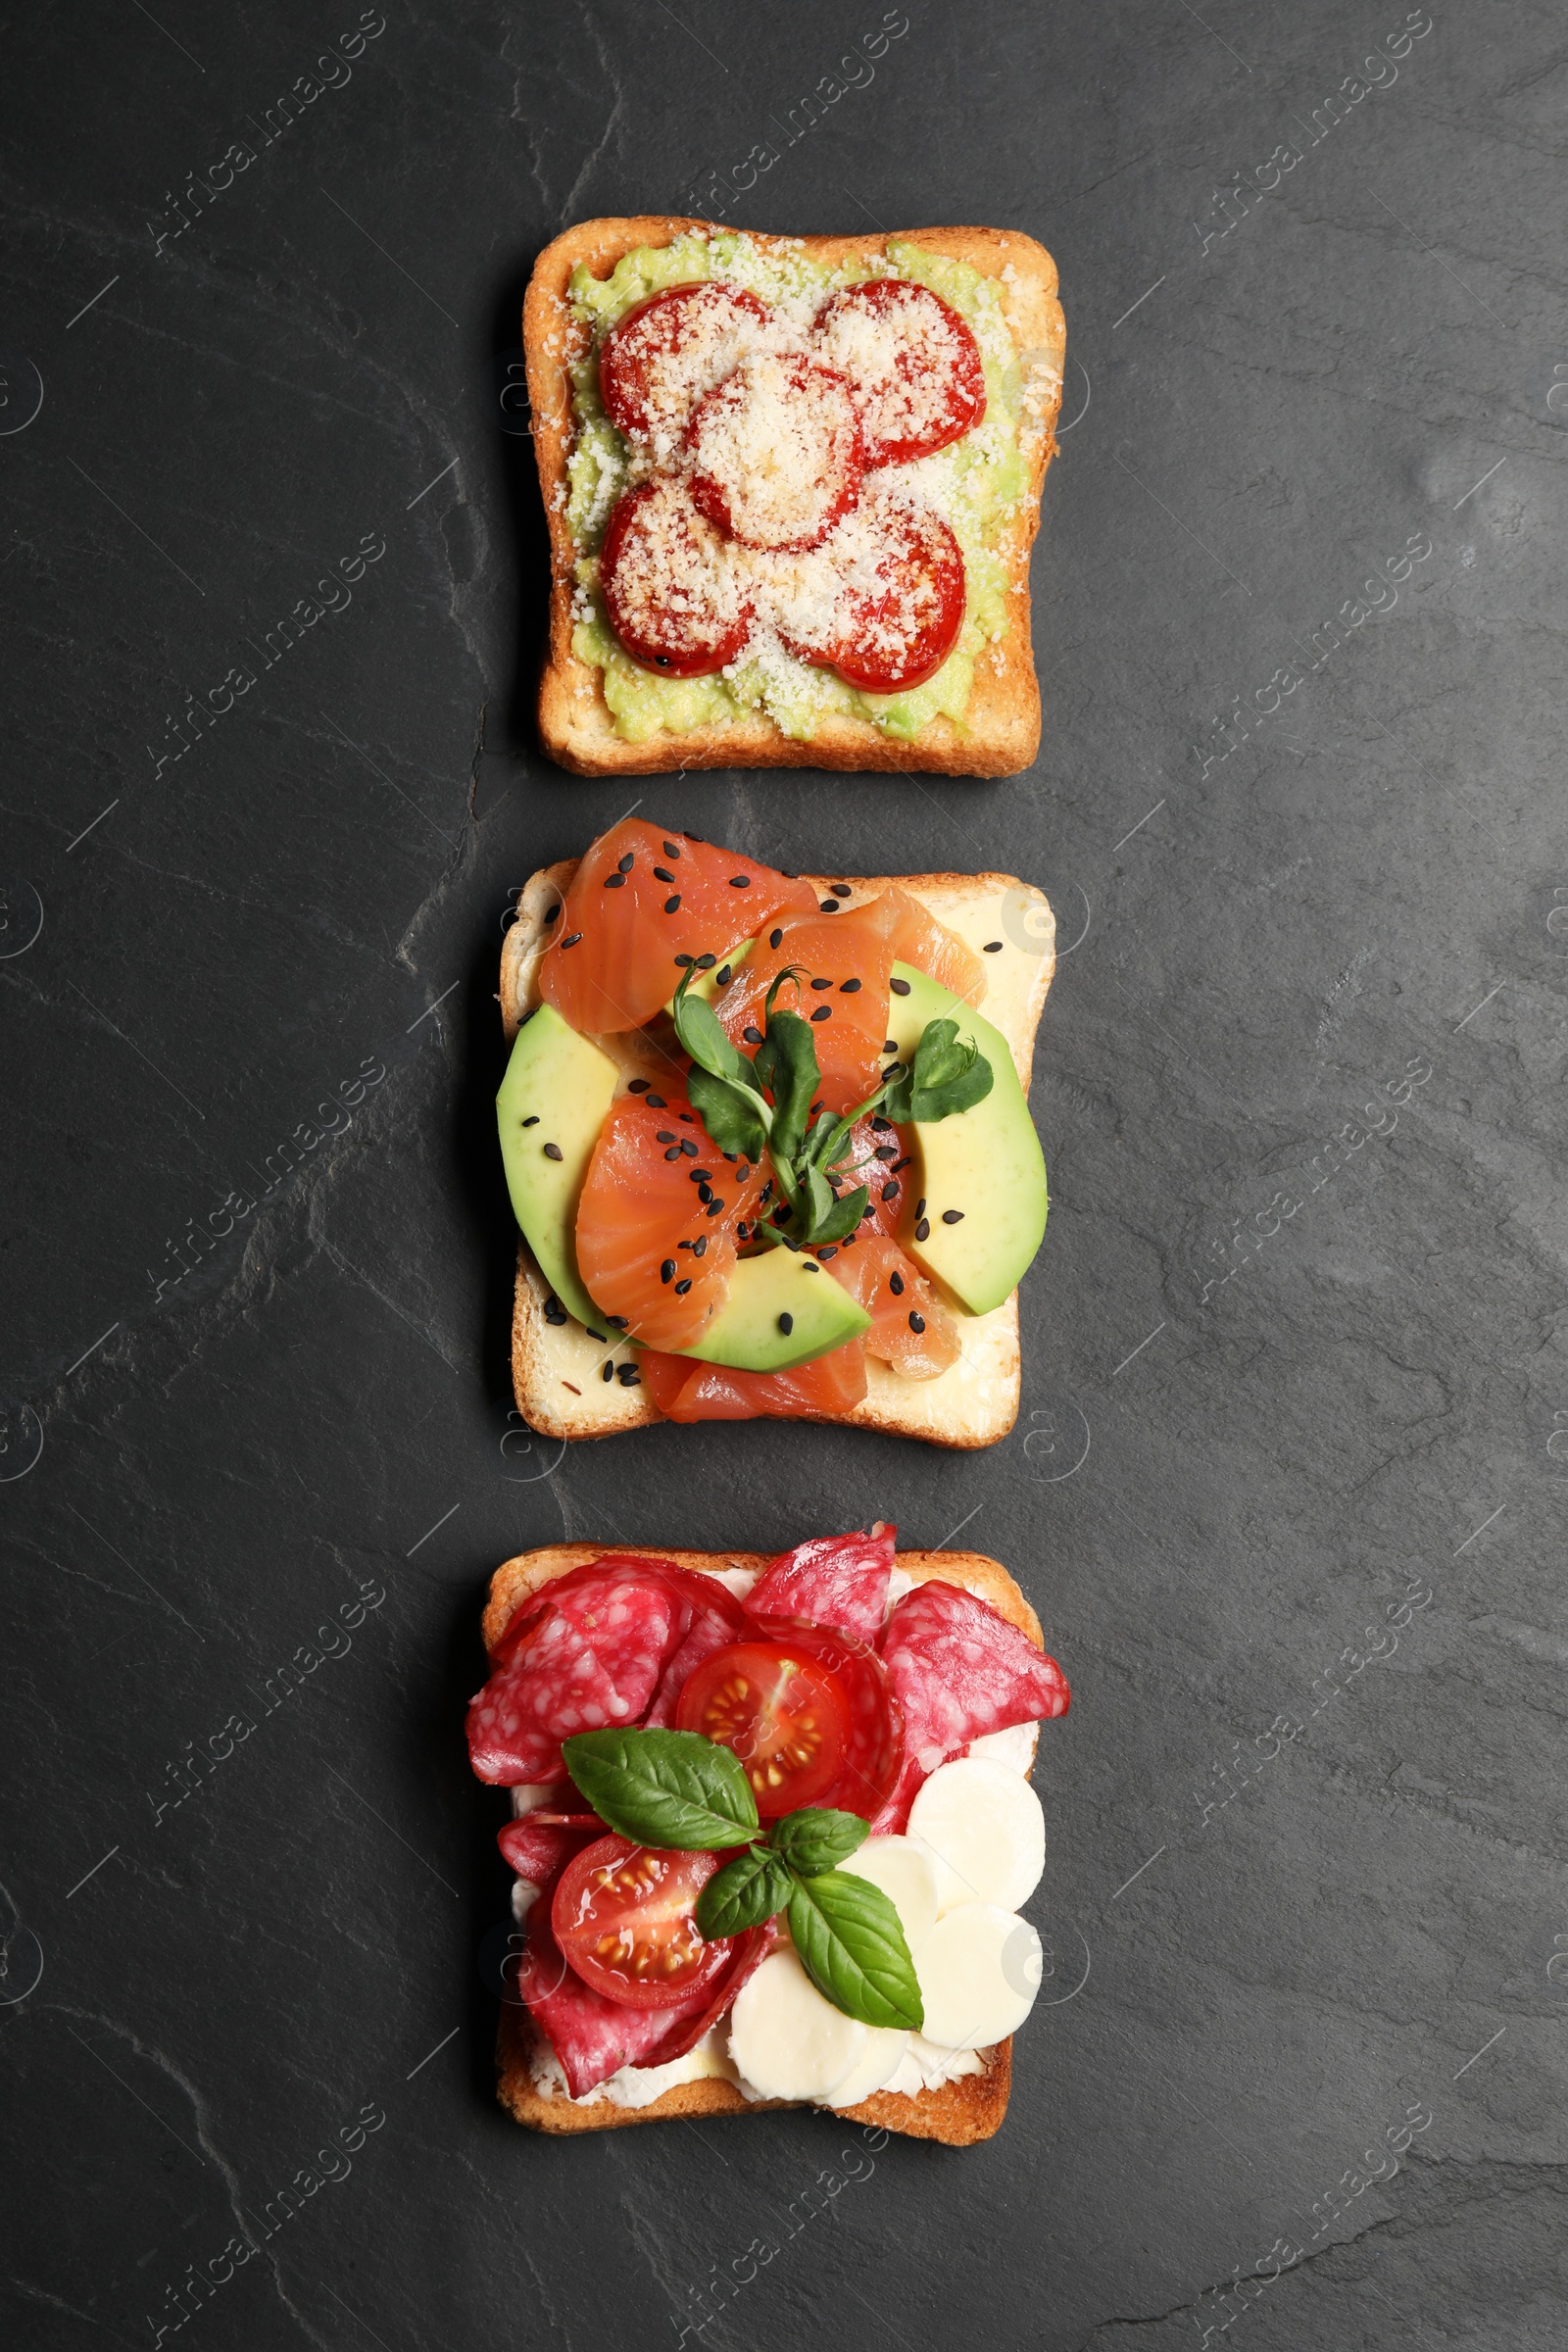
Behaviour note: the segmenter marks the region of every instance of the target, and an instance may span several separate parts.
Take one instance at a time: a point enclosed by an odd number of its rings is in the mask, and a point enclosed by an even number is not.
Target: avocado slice
[[[810,1258],[777,1247],[756,1256],[739,1260],[732,1270],[727,1299],[699,1342],[679,1352],[696,1359],[760,1373],[787,1370],[811,1361],[858,1336],[869,1326],[870,1316],[844,1288]],[[780,1327],[783,1317],[793,1326],[787,1333]]]
[[[699,973],[688,989],[688,996],[695,996],[711,1004],[717,994],[717,972],[724,971],[733,977],[757,945],[755,935],[744,940],[722,956],[717,957],[713,965]],[[674,990],[662,1008],[666,1014],[673,1014]]]
[[[1008,1297],[1032,1261],[1043,1237],[1049,1205],[1043,1152],[1006,1042],[993,1025],[936,981],[906,964],[894,962],[893,979],[907,990],[891,994],[888,1034],[906,1063],[929,1020],[947,1018],[956,1021],[960,1038],[973,1040],[994,1070],[992,1091],[968,1110],[914,1127],[913,1164],[904,1177],[906,1209],[897,1241],[908,1256],[967,1309],[979,1315],[995,1308]],[[944,1223],[944,1212],[957,1212],[957,1222]]]
[[[578,1274],[572,1238],[578,1201],[592,1153],[618,1083],[617,1064],[588,1040],[572,1030],[549,1004],[540,1004],[518,1032],[496,1102],[501,1148],[514,1213],[545,1276],[563,1305],[583,1324],[598,1324],[600,1316]]]

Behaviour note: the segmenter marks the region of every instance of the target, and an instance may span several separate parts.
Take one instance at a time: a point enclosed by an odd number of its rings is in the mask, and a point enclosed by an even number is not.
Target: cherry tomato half
[[[688,677],[716,672],[737,656],[750,633],[754,601],[731,565],[725,545],[677,482],[661,478],[632,491],[619,501],[612,514],[600,555],[601,579],[610,623],[631,659],[664,676]]]
[[[897,1783],[903,1761],[903,1718],[882,1659],[867,1642],[827,1626],[786,1617],[760,1616],[755,1620],[757,1635],[806,1647],[834,1673],[848,1699],[849,1727],[843,1763],[837,1780],[814,1801],[828,1808],[858,1813],[867,1820],[876,1820]]]
[[[827,302],[813,330],[822,358],[844,372],[855,387],[869,467],[914,461],[953,443],[983,418],[987,407],[983,367],[973,334],[961,317],[928,286],[901,279],[875,279],[844,289]]]
[[[574,1972],[597,1992],[633,2008],[668,2007],[689,2001],[718,1975],[730,1958],[731,1939],[704,1940],[693,1916],[700,1890],[721,1864],[717,1853],[651,1849],[611,1835],[587,1846],[568,1863],[557,1886],[551,1908],[551,1927],[563,1953]]]
[[[601,394],[612,421],[628,437],[673,442],[684,428],[693,401],[731,371],[747,349],[756,344],[758,326],[768,318],[767,309],[754,294],[718,281],[698,281],[663,289],[628,310],[605,338],[599,361]]]
[[[771,1639],[743,1641],[710,1653],[688,1678],[676,1706],[676,1727],[701,1734],[731,1748],[741,1761],[762,1819],[773,1819],[814,1802],[841,1778],[851,1733],[851,1702],[840,1675],[804,1641]]]

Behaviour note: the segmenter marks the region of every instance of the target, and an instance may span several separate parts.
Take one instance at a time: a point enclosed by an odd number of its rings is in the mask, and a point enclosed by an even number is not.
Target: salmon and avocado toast
[[[510,1194],[522,1238],[514,1314],[514,1379],[520,1412],[542,1434],[572,1439],[662,1420],[814,1418],[891,1429],[958,1446],[991,1444],[1013,1425],[1018,1396],[1016,1287],[1042,1241],[1048,1204],[1044,1159],[1026,1101],[1033,1036],[1054,964],[1054,926],[1044,894],[1004,875],[831,880],[793,875],[633,815],[595,842],[579,862],[545,869],[523,889],[503,955],[501,1004],[513,1045],[497,1111]]]

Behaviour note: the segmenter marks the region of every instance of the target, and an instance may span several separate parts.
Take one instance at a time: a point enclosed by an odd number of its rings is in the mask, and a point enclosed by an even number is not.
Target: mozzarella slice
[[[1041,1803],[1028,1782],[996,1761],[972,1756],[939,1767],[922,1786],[910,1810],[908,1831],[931,1850],[935,1861],[939,1917],[966,1903],[987,1903],[1008,1911],[1018,1908],[1040,1883],[1045,1861],[1045,1826]]]
[[[950,2049],[975,2049],[992,2046],[1016,2031],[1030,2014],[1042,1979],[1042,1951],[1039,1936],[1028,1922],[997,1904],[970,1902],[941,1918],[922,1944],[914,1963],[924,2004],[924,2039]]]
[[[835,2089],[831,2103],[838,2109],[850,2108],[889,2085],[903,2063],[911,2036],[906,2030],[866,2028],[866,2049],[860,2061]]]
[[[743,2079],[763,2096],[783,2099],[822,2101],[835,2092],[864,2056],[868,2028],[835,2008],[813,1987],[794,1950],[786,1947],[769,1955],[742,1988],[731,2013],[730,2056]]]
[[[850,1874],[858,1875],[880,1888],[891,1900],[899,1916],[911,1956],[938,1917],[938,1886],[933,1855],[916,1839],[906,1836],[871,1837],[838,1868]]]

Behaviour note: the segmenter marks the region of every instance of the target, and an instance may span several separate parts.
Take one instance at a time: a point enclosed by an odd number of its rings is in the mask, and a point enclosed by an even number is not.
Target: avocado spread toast
[[[1004,775],[1027,767],[1039,749],[1040,702],[1031,646],[1028,564],[1060,397],[1065,333],[1052,256],[1026,235],[948,227],[870,237],[762,237],[689,219],[657,216],[585,221],[553,242],[537,261],[523,310],[528,387],[552,561],[550,642],[538,704],[542,741],[553,759],[581,775],[776,765]]]
[[[1054,922],[1044,894],[1007,876],[797,877],[633,815],[594,842],[583,858],[537,872],[523,889],[503,951],[500,1001],[512,1052],[497,1104],[501,1146],[521,1241],[514,1293],[512,1368],[519,1411],[540,1432],[564,1439],[603,1435],[652,1422],[776,1417],[842,1421],[970,1448],[995,1443],[1013,1426],[1020,1393],[1016,1286],[1039,1247],[1047,1216],[1046,1172],[1026,1095],[1037,1023],[1054,967]]]

